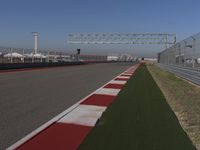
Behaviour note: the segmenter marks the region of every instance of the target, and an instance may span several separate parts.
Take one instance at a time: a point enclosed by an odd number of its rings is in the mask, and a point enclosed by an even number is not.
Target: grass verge
[[[193,150],[195,149],[190,140],[186,134],[181,127],[175,115],[169,106],[166,102],[164,96],[148,71],[146,66],[141,66],[137,71],[134,76],[130,79],[124,88],[119,94],[114,102],[106,111],[98,123],[79,147],[80,150]]]
[[[165,96],[168,103],[176,114],[183,128],[189,136],[192,141],[196,147],[200,150],[200,88],[191,84],[188,82],[177,77],[173,74],[169,72],[162,70],[156,66],[154,65],[148,65],[148,68],[158,85],[163,92]]]

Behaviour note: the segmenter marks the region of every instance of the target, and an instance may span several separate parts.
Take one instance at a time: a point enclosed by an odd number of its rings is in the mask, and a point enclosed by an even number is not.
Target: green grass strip
[[[114,102],[106,111],[103,115],[99,122],[90,133],[79,147],[80,150],[195,150],[195,148],[186,134],[183,130],[178,121],[174,113],[166,102],[165,98],[145,66],[141,66],[137,71],[134,76],[133,75],[124,88],[119,94]]]

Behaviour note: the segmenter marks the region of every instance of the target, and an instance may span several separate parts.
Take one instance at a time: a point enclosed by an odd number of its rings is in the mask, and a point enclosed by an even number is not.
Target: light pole
[[[25,59],[24,54],[25,52],[23,51],[25,51],[23,47],[22,52],[23,56],[22,60],[24,64],[25,60],[23,59]]]
[[[37,54],[38,52],[38,32],[32,32],[32,33],[34,37],[34,54]]]
[[[11,53],[10,62],[13,63],[13,48],[11,48],[11,52],[10,55]]]

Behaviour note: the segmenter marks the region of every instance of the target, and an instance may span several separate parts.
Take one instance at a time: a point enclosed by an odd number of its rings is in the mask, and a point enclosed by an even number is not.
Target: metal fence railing
[[[175,74],[178,76],[179,76],[194,83],[198,85],[200,85],[200,70],[196,69],[195,69],[184,67],[169,65],[168,65],[157,63],[156,65],[162,69],[166,70]]]
[[[163,51],[159,53],[158,54],[158,62],[162,64],[170,65],[174,65],[178,66],[194,68],[200,68],[200,33],[197,34],[192,36],[186,39],[179,42]]]
[[[0,64],[5,63],[32,63],[51,62],[75,62],[79,61],[88,62],[96,62],[115,61],[133,61],[136,59],[132,55],[122,54],[114,58],[114,56],[100,55],[86,55],[74,53],[75,54],[68,54],[70,53],[56,51],[40,50],[36,53],[35,53],[33,49],[14,48],[4,47],[0,47]]]
[[[75,61],[71,55],[67,53],[64,52],[54,51],[40,50],[36,55],[33,50],[33,49],[14,48],[5,47],[0,47],[0,63],[27,63],[44,62],[50,62],[67,61]]]

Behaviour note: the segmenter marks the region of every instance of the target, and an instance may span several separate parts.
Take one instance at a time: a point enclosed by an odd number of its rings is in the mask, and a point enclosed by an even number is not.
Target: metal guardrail
[[[16,69],[21,69],[34,68],[38,68],[53,67],[63,66],[78,65],[84,65],[88,63],[84,62],[54,62],[50,63],[45,62],[41,63],[15,63],[11,64],[11,63],[4,64],[0,64],[0,72],[2,71]]]
[[[198,85],[200,85],[200,70],[198,69],[194,69],[187,67],[183,67],[172,65],[168,65],[157,63],[156,65],[162,69],[166,70],[175,74],[178,76],[179,76],[192,82]]]

